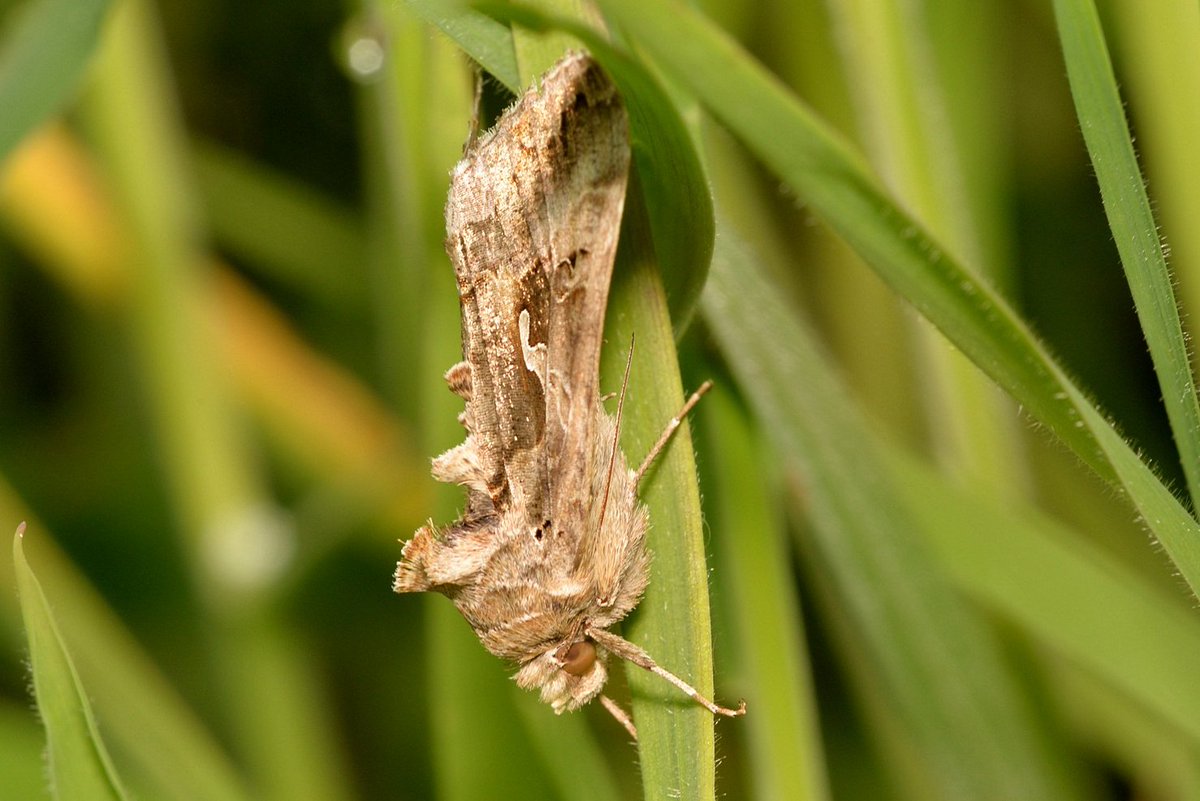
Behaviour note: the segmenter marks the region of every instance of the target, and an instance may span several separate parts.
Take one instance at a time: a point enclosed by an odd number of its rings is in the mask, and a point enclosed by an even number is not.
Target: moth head
[[[562,643],[524,664],[515,676],[518,685],[527,689],[539,688],[543,701],[551,705],[556,714],[577,709],[587,703],[600,692],[607,679],[606,659],[607,652],[592,641],[585,639],[577,639]]]

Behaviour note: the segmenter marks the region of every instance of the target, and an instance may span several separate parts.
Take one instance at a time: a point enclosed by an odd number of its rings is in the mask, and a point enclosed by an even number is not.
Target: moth
[[[630,163],[627,117],[615,86],[588,55],[571,53],[503,115],[494,128],[472,144],[454,170],[446,209],[447,251],[455,270],[462,315],[463,360],[444,374],[451,390],[465,400],[465,442],[432,460],[435,479],[465,486],[468,500],[461,520],[447,527],[424,526],[405,544],[393,579],[396,593],[435,591],[450,597],[490,653],[519,665],[514,679],[524,689],[537,689],[557,713],[578,708],[602,693],[610,654],[623,658],[668,680],[716,715],[738,716],[746,710],[720,707],[658,664],[644,650],[609,630],[637,605],[647,585],[649,557],[645,543],[649,515],[637,496],[638,482],[704,388],[690,398],[637,471],[631,469],[617,443],[624,388],[615,418],[605,410],[597,379],[604,319]],[[637,738],[631,720],[613,701],[601,695],[602,703]]]

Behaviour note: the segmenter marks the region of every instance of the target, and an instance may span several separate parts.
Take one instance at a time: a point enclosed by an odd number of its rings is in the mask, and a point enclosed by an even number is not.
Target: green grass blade
[[[73,659],[88,688],[88,695],[105,730],[107,741],[131,786],[139,795],[170,801],[246,801],[251,797],[231,762],[98,593],[48,537],[37,537],[25,542],[23,548],[38,566],[38,579],[45,592],[55,599],[57,608],[71,611],[56,619],[65,639],[70,642]],[[0,478],[0,519],[30,519],[28,510]],[[15,569],[7,550],[0,558],[0,586],[15,586]],[[13,597],[13,608],[0,603],[0,615],[8,626],[20,626],[14,619],[20,612]]]
[[[908,510],[961,591],[992,607],[1052,648],[1106,681],[1192,739],[1192,747],[1200,751],[1200,685],[1194,680],[1196,665],[1200,663],[1200,622],[1195,613],[1105,552],[1030,508],[990,501],[954,485],[914,459],[894,457],[892,475],[908,499]]]
[[[996,639],[978,617],[960,603],[913,533],[911,518],[891,485],[879,453],[807,334],[755,258],[733,249],[729,235],[723,235],[703,303],[705,317],[735,376],[787,465],[802,473],[811,527],[803,547],[840,645],[897,782],[912,798],[1065,799],[1076,795],[1042,740],[1031,705],[1007,668]]]
[[[665,70],[690,91],[794,191],[817,212],[896,290],[937,326],[956,345],[1106,480],[1117,481],[1194,591],[1200,591],[1200,526],[1057,364],[1007,304],[938,245],[878,185],[857,154],[827,128],[748,55],[696,13],[676,2],[642,3],[635,0],[599,0],[601,4]]]
[[[749,748],[753,798],[820,801],[829,797],[814,689],[808,661],[803,619],[793,577],[783,522],[768,488],[765,448],[759,447],[745,412],[736,405],[727,390],[718,386],[707,396],[695,418],[705,446],[703,452],[715,456],[705,462],[703,473],[708,525],[712,532],[715,565],[731,630],[730,653],[723,661],[739,666],[734,673],[754,694],[747,700],[753,709],[737,727],[744,728]]]
[[[513,95],[518,95],[526,88],[518,67],[512,32],[508,26],[486,15],[468,7],[467,3],[444,0],[404,0],[408,7],[430,25],[439,29],[467,53],[488,73],[503,84]]]
[[[710,612],[707,569],[695,461],[685,423],[644,481],[640,493],[650,512],[649,549],[654,553],[650,584],[641,603],[624,625],[625,636],[648,651],[657,662],[711,698],[713,693]],[[653,255],[648,219],[636,193],[627,198],[605,332],[608,345],[602,354],[601,389],[609,392],[619,389],[630,337],[637,337],[620,442],[631,463],[638,464],[684,401],[668,307]],[[713,799],[715,795],[714,717],[666,682],[629,664],[625,669],[633,697],[634,718],[639,730],[639,749],[645,799]],[[725,726],[739,726],[740,720],[722,720]]]
[[[677,336],[684,332],[694,312],[706,279],[712,256],[715,230],[714,208],[708,182],[697,148],[673,101],[648,71],[635,61],[609,46],[589,30],[575,30],[618,85],[629,114],[631,142],[638,181],[631,184],[631,191],[641,191],[648,214],[655,256],[669,306],[672,324]]]
[[[581,49],[580,43],[567,30],[565,26],[547,30],[533,30],[520,26],[511,26],[515,50],[523,85],[530,86],[552,67],[567,52]],[[590,11],[583,0],[530,0],[530,4],[544,12],[575,23],[581,23]]]
[[[64,104],[74,91],[98,40],[102,22],[109,5],[108,0],[30,0],[0,19],[4,27],[0,45],[0,147],[0,164],[25,135]]]
[[[14,566],[31,657],[34,690],[40,714],[47,733],[48,770],[54,796],[59,799],[86,799],[90,801],[123,800],[128,798],[117,775],[96,725],[88,699],[56,624],[47,599],[25,556],[22,542],[25,532],[22,524],[14,540]]]
[[[1125,694],[1114,691],[1110,683],[1087,670],[1076,668],[1064,659],[1046,659],[1050,688],[1059,706],[1065,709],[1072,730],[1081,734],[1080,746],[1089,754],[1100,754],[1105,761],[1155,797],[1194,800],[1200,798],[1200,762],[1193,739],[1181,737],[1173,725]]]
[[[1122,262],[1155,369],[1191,497],[1200,499],[1200,409],[1180,316],[1163,249],[1143,181],[1095,5],[1089,0],[1055,0],[1054,7],[1070,84],[1082,130],[1099,185],[1106,213]]]

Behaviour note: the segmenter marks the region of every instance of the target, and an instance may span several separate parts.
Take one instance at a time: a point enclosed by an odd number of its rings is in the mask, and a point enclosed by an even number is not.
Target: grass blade
[[[708,580],[695,461],[685,422],[644,482],[640,494],[649,509],[651,525],[647,543],[654,556],[649,587],[639,606],[624,625],[625,635],[650,653],[658,663],[683,678],[708,698],[713,695],[710,609]],[[653,256],[648,220],[637,193],[627,197],[606,328],[607,346],[602,354],[601,388],[619,388],[627,350],[617,343],[629,343],[636,332],[637,344],[622,425],[621,447],[635,465],[683,404],[684,398],[668,308]],[[714,721],[710,713],[655,676],[628,665],[625,672],[633,695],[634,718],[638,727],[644,795],[648,799],[713,799],[715,795],[715,762]],[[742,721],[724,721],[725,725],[737,725]]]
[[[88,799],[92,801],[124,801],[127,797],[97,728],[90,705],[41,587],[25,557],[22,541],[26,530],[22,523],[14,540],[14,566],[31,657],[34,691],[47,736],[49,776],[55,798],[63,799]]]
[[[1007,668],[995,637],[952,593],[913,534],[910,516],[892,486],[873,442],[797,320],[796,312],[784,304],[756,259],[732,249],[730,235],[718,238],[718,256],[703,300],[705,317],[741,386],[786,464],[803,475],[811,530],[802,543],[814,582],[822,593],[840,645],[893,772],[893,779],[914,798],[1065,799],[1076,795],[1038,733],[1032,706]]]
[[[215,660],[238,741],[263,798],[292,798],[309,793],[332,799],[349,797],[349,786],[313,665],[271,596],[293,553],[295,532],[265,491],[258,465],[242,435],[240,410],[229,395],[206,318],[207,276],[185,156],[186,149],[154,9],[143,0],[123,0],[110,22],[86,108],[89,123],[131,233],[129,305],[130,331],[163,453],[164,470],[192,574],[214,634]]]
[[[954,485],[915,460],[894,458],[892,475],[907,497],[911,515],[962,592],[993,608],[1057,651],[1106,681],[1192,739],[1192,747],[1200,750],[1200,688],[1194,680],[1195,666],[1200,663],[1200,623],[1193,612],[1105,552],[1033,510],[992,501]]]
[[[88,688],[88,696],[104,726],[107,741],[132,789],[141,796],[172,801],[247,801],[251,797],[227,756],[98,593],[48,537],[39,537],[23,542],[23,548],[38,567],[37,580],[59,609],[71,610],[56,619],[71,648],[72,657]],[[30,519],[29,510],[0,478],[0,519]],[[0,586],[16,586],[15,573],[10,551],[0,557]],[[19,609],[15,595],[11,606],[0,603],[0,615],[7,628],[19,629]]]
[[[515,95],[519,95],[526,86],[520,75],[511,31],[508,26],[462,3],[444,0],[405,0],[406,4],[429,25],[439,29],[467,53],[488,73]]]
[[[66,102],[73,92],[98,41],[102,22],[109,5],[108,0],[31,0],[9,14],[0,44],[0,110],[0,164],[23,137]]]
[[[859,117],[864,144],[874,168],[905,209],[959,253],[972,255],[967,266],[982,272],[977,222],[969,207],[960,160],[960,140],[946,123],[950,119],[942,85],[947,76],[937,68],[924,15],[911,15],[896,0],[839,0],[831,4]],[[1015,405],[925,321],[914,320],[905,326],[913,347],[912,370],[924,378],[923,406],[930,449],[944,470],[972,482],[1018,498],[1026,486]]]
[[[1157,375],[1164,402],[1193,502],[1200,498],[1200,409],[1180,316],[1163,249],[1143,181],[1095,5],[1089,0],[1055,0],[1054,7],[1070,84],[1082,130],[1101,191],[1106,213],[1122,262]]]
[[[1119,484],[1194,591],[1200,593],[1200,526],[1075,384],[1069,378],[1002,298],[958,263],[880,188],[858,155],[814,117],[779,82],[698,14],[673,1],[647,4],[633,0],[599,0],[601,4],[664,69],[689,90],[793,190],[812,206],[876,271],[978,365],[1044,423],[1102,477]],[[658,35],[668,29],[675,33],[669,37]]]

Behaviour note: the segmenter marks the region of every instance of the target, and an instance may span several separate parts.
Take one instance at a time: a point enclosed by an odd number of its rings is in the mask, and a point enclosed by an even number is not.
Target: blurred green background
[[[685,798],[838,799],[1200,799],[1200,621],[1195,612],[1200,547],[1192,507],[1200,432],[1183,333],[1199,307],[1200,5],[1185,1],[765,0],[537,2],[536,9],[395,1],[8,0],[0,11],[0,529],[28,522],[21,560],[0,559],[0,799],[67,798],[274,799]],[[428,458],[459,442],[458,404],[440,378],[460,352],[455,284],[441,245],[445,191],[477,110],[491,118],[566,48],[588,42],[630,103],[636,165],[608,323],[609,343],[638,336],[625,449],[635,464],[687,389],[713,377],[718,389],[691,415],[695,465],[684,437],[648,491],[656,556],[652,592],[624,629],[669,668],[730,704],[747,699],[747,718],[713,722],[650,678],[615,671],[612,693],[633,711],[644,736],[635,747],[599,706],[561,718],[515,687],[444,598],[397,597],[388,590],[400,543],[428,519],[452,521],[463,496],[428,476]],[[621,344],[604,353],[603,384],[613,390],[625,355]],[[474,60],[490,70],[477,107]]]

